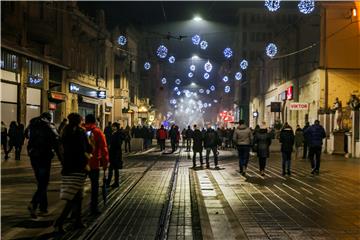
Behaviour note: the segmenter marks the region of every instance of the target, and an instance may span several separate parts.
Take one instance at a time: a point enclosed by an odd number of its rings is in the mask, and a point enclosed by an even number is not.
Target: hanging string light
[[[171,64],[175,62],[175,57],[174,56],[170,56],[168,60],[170,62],[168,63],[172,63]]]
[[[190,67],[191,72],[192,71],[195,71],[196,67],[193,63]]]
[[[225,48],[223,52],[223,53],[226,59],[227,57],[228,59],[232,57],[233,53],[231,49],[232,48]]]
[[[181,80],[180,79],[176,79],[175,82],[178,86],[179,85],[181,84]]]
[[[161,80],[162,84],[166,84],[167,83],[167,79],[166,78],[162,78]]]
[[[224,91],[225,93],[229,93],[231,89],[230,90],[230,86],[226,85],[228,86],[225,86]]]
[[[228,76],[225,76],[221,79],[225,82],[228,82],[229,78],[228,80]]]
[[[211,85],[210,88],[211,91],[215,91],[215,86],[213,85]]]
[[[168,51],[168,50],[164,45],[160,45],[157,50],[157,55],[158,57],[163,59],[166,58]]]
[[[205,80],[209,79],[210,76],[209,73],[204,73],[204,79],[207,79]]]
[[[301,0],[298,5],[299,11],[304,14],[308,14],[312,12],[315,8],[315,1],[313,0]]]
[[[191,72],[189,72],[188,75],[189,78],[192,78],[193,77],[193,73]]]
[[[209,62],[205,63],[204,67],[205,71],[209,73],[210,71],[211,73],[212,68],[212,64],[208,61]]]
[[[145,70],[149,70],[151,68],[151,64],[149,62],[145,62],[144,67]]]
[[[235,79],[239,81],[240,80],[242,79],[242,75],[241,72],[237,72],[235,75]]]
[[[192,38],[192,43],[195,45],[199,45],[201,39],[199,35],[194,35]]]
[[[241,61],[240,64],[241,69],[245,70],[246,68],[247,70],[248,65],[248,61],[244,59],[244,60]]]
[[[269,11],[273,12],[277,11],[280,7],[280,0],[265,0],[265,6],[267,7]]]
[[[127,41],[126,37],[122,35],[120,36],[119,36],[117,41],[119,45],[123,46],[126,45]]]
[[[266,52],[267,56],[270,56],[268,57],[273,58],[277,53],[277,46],[273,43],[269,43],[271,44],[268,44],[266,48]]]
[[[208,43],[204,40],[200,42],[200,48],[204,50],[208,47]]]

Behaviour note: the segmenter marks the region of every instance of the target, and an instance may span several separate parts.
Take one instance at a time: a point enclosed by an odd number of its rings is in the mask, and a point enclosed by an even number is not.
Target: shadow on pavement
[[[53,220],[45,220],[41,221],[31,220],[24,220],[13,227],[26,228],[45,228],[49,227],[53,224]]]

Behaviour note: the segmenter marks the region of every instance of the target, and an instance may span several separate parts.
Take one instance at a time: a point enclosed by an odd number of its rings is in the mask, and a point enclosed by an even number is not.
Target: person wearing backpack
[[[26,135],[29,139],[27,149],[35,176],[37,183],[37,189],[32,198],[31,202],[28,206],[28,209],[32,218],[36,218],[36,211],[39,206],[40,214],[46,214],[48,206],[47,195],[47,189],[50,177],[51,161],[54,156],[54,150],[61,162],[62,158],[59,149],[60,145],[59,136],[55,126],[51,122],[51,113],[45,112],[38,117],[31,119],[30,123],[26,131]]]
[[[250,154],[250,148],[252,144],[253,136],[253,135],[250,129],[245,125],[245,121],[244,120],[240,120],[239,122],[239,126],[237,128],[234,132],[232,140],[236,144],[238,152],[239,162],[240,173],[245,176]]]
[[[92,156],[89,160],[89,164],[90,168],[89,177],[91,181],[91,205],[90,209],[92,214],[95,215],[99,214],[98,206],[99,184],[100,167],[102,167],[104,171],[104,175],[107,168],[109,160],[109,155],[106,141],[105,136],[101,129],[97,127],[96,122],[96,117],[92,114],[90,114],[85,117],[85,126],[90,143],[93,148]]]
[[[220,143],[221,143],[218,135],[216,131],[209,126],[204,136],[204,147],[206,150],[206,167],[209,168],[210,168],[209,160],[209,156],[211,151],[213,152],[215,168],[218,168],[218,156],[217,151],[218,153],[217,147],[219,144]]]

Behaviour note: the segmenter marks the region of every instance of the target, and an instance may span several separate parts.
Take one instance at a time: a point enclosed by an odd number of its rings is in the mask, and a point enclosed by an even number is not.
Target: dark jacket
[[[203,149],[203,136],[202,132],[198,129],[197,129],[195,130],[194,130],[192,135],[193,141],[193,151],[196,152],[201,152]]]
[[[322,146],[323,142],[322,141],[326,136],[325,130],[324,129],[321,125],[317,125],[315,124],[306,129],[304,132],[305,137],[307,142],[310,147]]]
[[[254,145],[258,146],[257,147],[257,156],[262,158],[266,158],[269,157],[270,151],[269,152],[269,147],[271,144],[271,136],[267,131],[267,129],[259,129],[256,133],[254,137]]]
[[[10,126],[8,132],[9,141],[8,142],[10,146],[16,146],[16,141],[17,129],[17,125],[15,122],[14,124],[10,124]]]
[[[78,173],[85,172],[85,167],[88,161],[84,153],[91,153],[92,151],[91,147],[87,138],[86,133],[84,129],[78,126],[74,127],[67,125],[62,131],[62,135],[61,140],[63,148],[62,174],[65,175],[72,173]]]
[[[304,139],[303,130],[301,128],[297,128],[295,132],[295,147],[301,147],[303,145]]]
[[[15,145],[15,146],[19,146],[19,147],[23,145],[24,143],[25,137],[24,130],[24,126],[23,124],[19,124],[19,125],[16,130]]]
[[[191,129],[187,129],[186,132],[186,139],[191,139],[192,137],[193,131]]]
[[[109,159],[111,165],[115,168],[122,168],[122,143],[125,139],[125,135],[124,134],[120,129],[112,134],[110,140]]]
[[[59,145],[60,141],[59,136],[56,129],[54,125],[50,123],[47,119],[38,117],[31,119],[30,123],[26,131],[29,139],[27,148],[29,157],[30,156],[33,167],[51,167],[51,160],[54,156],[53,149],[57,152],[59,157]]]
[[[281,151],[284,152],[291,152],[293,151],[294,139],[295,139],[293,131],[291,128],[285,128],[281,130],[280,134],[280,138],[279,140],[281,144]]]
[[[174,127],[169,131],[169,136],[171,140],[171,141],[175,141],[175,143],[177,139],[178,129]]]
[[[216,131],[210,128],[210,129],[207,130],[204,136],[204,147],[207,148],[212,148],[217,147],[217,146],[220,142],[220,140]]]
[[[107,145],[110,146],[111,142],[112,131],[112,127],[111,126],[107,126],[106,128],[105,126],[104,133],[106,140]]]

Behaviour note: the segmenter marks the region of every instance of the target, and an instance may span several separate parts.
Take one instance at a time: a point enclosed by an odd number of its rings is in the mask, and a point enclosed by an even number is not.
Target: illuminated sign
[[[309,104],[307,103],[301,103],[298,102],[294,103],[290,103],[290,110],[308,110],[309,108]]]
[[[106,91],[100,90],[102,91],[97,91],[97,98],[104,99],[106,99]]]
[[[80,89],[81,88],[73,84],[70,84],[70,92],[78,92]]]
[[[106,99],[106,91],[104,90],[98,90],[84,86],[74,83],[70,83],[69,86],[69,90],[71,93],[75,93],[81,95],[94,98],[102,99]]]
[[[288,100],[292,100],[293,98],[293,86],[291,86],[287,88],[286,93],[286,99]]]
[[[29,75],[28,80],[29,84],[34,85],[40,85],[40,83],[41,83],[43,79],[40,78],[40,77]]]

